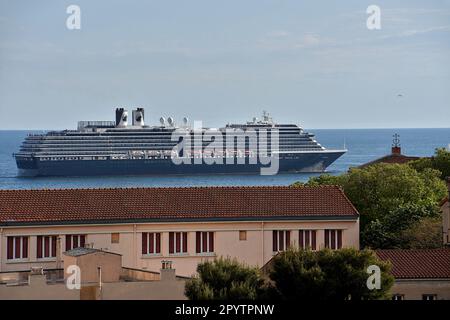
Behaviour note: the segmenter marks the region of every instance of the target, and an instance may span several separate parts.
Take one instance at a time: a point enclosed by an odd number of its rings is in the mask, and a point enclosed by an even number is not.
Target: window
[[[437,300],[437,295],[435,294],[423,294],[422,296],[422,300]]]
[[[404,295],[402,294],[393,294],[392,296],[392,300],[398,301],[400,300],[404,300]]]
[[[11,237],[7,237],[7,259],[11,260],[16,259],[27,259],[28,257],[28,237],[20,236],[13,236]]]
[[[57,236],[37,236],[37,252],[36,256],[38,259],[47,258],[52,258],[56,257],[57,243]]]
[[[308,248],[312,250],[316,250],[316,230],[299,230],[299,247],[303,249],[304,249]]]
[[[169,232],[169,254],[187,253],[187,232]]]
[[[196,232],[196,253],[210,253],[214,252],[214,232]]]
[[[290,231],[283,231],[285,230],[280,231],[274,230],[273,233],[273,251],[275,252],[282,251],[290,247]]]
[[[326,248],[335,249],[341,249],[342,247],[342,230],[334,230],[326,229],[325,232],[325,246]]]
[[[119,243],[120,239],[120,234],[118,233],[111,233],[111,243]]]
[[[81,247],[85,247],[86,237],[85,235],[66,235],[66,251]]]
[[[142,253],[143,255],[152,254],[160,254],[161,250],[161,233],[142,233]]]
[[[247,240],[247,231],[239,231],[239,239],[240,241],[244,241]]]

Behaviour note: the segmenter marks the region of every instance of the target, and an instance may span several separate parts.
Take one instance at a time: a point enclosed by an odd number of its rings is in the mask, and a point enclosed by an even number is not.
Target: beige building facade
[[[178,276],[190,276],[195,273],[198,263],[218,257],[230,257],[251,266],[261,267],[277,253],[290,246],[307,247],[317,250],[326,247],[333,249],[345,247],[359,248],[359,214],[339,187],[330,186],[315,187],[237,187],[93,189],[55,190],[0,190],[0,272],[26,270],[33,267],[60,268],[64,261],[63,252],[79,247],[88,247],[121,254],[123,267],[159,271],[162,260],[171,260]]]
[[[162,260],[171,260],[179,275],[188,276],[194,274],[198,263],[210,259],[221,256],[235,258],[249,265],[261,267],[279,251],[285,249],[280,244],[295,246],[299,246],[300,231],[314,231],[316,249],[325,248],[326,230],[331,235],[331,230],[337,239],[333,241],[335,246],[359,248],[359,225],[357,219],[341,220],[328,220],[317,221],[255,221],[175,223],[138,223],[134,224],[50,226],[4,227],[0,229],[0,272],[24,270],[29,270],[33,267],[55,268],[64,261],[63,253],[67,247],[67,239],[77,236],[84,237],[85,246],[121,254],[123,258],[123,266],[125,267],[156,271],[160,269]],[[48,257],[38,257],[38,237],[55,237],[60,243],[55,254]],[[21,239],[21,247],[22,257],[8,259],[8,238]],[[159,250],[144,251],[143,234],[159,235]],[[202,250],[208,252],[197,252],[198,233],[208,235],[206,242],[214,246],[210,249]],[[174,235],[174,252],[169,253],[170,239],[170,232]],[[23,238],[27,238],[27,254],[23,254]],[[177,234],[180,234],[180,249],[176,250]],[[278,248],[274,248],[274,234],[276,234]],[[333,242],[328,238],[330,248]],[[155,238],[152,246],[157,246]],[[188,250],[183,250],[183,245]],[[310,239],[311,245],[314,240]]]

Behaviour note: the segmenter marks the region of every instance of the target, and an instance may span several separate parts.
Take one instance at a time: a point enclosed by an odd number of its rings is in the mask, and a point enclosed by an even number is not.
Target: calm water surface
[[[36,131],[0,131],[0,189],[58,188],[80,188],[119,187],[149,187],[188,186],[211,186],[288,185],[298,181],[306,181],[316,174],[281,174],[273,176],[247,175],[216,175],[186,176],[120,176],[98,177],[49,177],[29,178],[17,177],[17,168],[11,153],[17,152],[24,137],[29,133],[39,133]],[[450,128],[443,129],[312,129],[307,131],[314,132],[319,143],[328,148],[343,148],[344,144],[349,151],[327,169],[332,174],[339,174],[347,171],[349,167],[359,165],[390,153],[392,138],[393,133],[400,134],[402,152],[407,155],[424,156],[431,156],[437,147],[448,147],[450,143]]]

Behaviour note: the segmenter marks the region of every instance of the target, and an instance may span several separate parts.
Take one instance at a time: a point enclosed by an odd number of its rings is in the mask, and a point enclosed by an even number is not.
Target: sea
[[[289,185],[298,181],[306,182],[312,177],[319,174],[293,173],[286,173],[275,175],[225,175],[145,176],[117,176],[95,177],[18,177],[16,165],[12,154],[18,151],[23,140],[27,134],[45,132],[43,131],[0,131],[0,189],[40,189],[73,188],[158,187],[221,186],[259,186],[263,185],[280,186]],[[432,156],[436,148],[450,148],[450,128],[414,129],[405,129],[307,129],[316,135],[316,140],[326,148],[345,148],[349,151],[328,168],[327,172],[334,175],[345,173],[350,168],[369,162],[390,153],[394,133],[400,134],[400,142],[403,154],[413,156]]]

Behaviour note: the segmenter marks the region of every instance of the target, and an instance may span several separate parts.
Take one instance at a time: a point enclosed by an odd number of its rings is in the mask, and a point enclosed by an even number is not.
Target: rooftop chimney
[[[400,139],[399,139],[400,137],[396,132],[393,136],[393,140],[391,152],[394,155],[401,155]]]
[[[172,281],[176,280],[175,269],[172,268],[172,261],[164,260],[162,260],[162,267],[160,271],[161,279],[159,280],[164,281]]]

